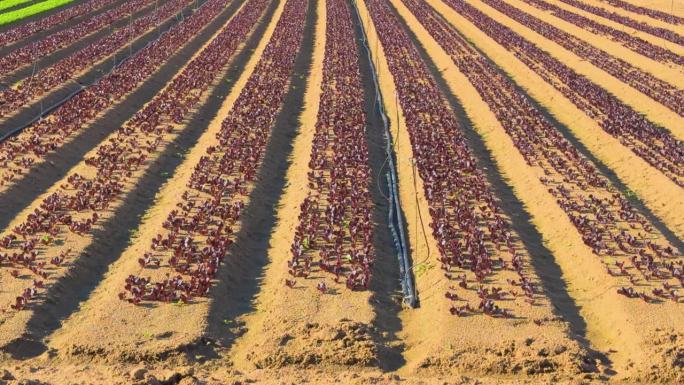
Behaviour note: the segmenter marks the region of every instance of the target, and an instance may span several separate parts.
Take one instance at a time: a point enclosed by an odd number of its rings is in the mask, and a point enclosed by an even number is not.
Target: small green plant
[[[415,265],[413,269],[416,276],[417,277],[419,277],[423,275],[428,271],[434,267],[432,264],[425,262],[423,263],[419,263]]]
[[[136,227],[135,229],[131,229],[129,232],[129,237],[128,244],[131,245],[133,244],[134,240],[134,239],[138,237],[138,230]]]
[[[225,325],[229,327],[233,327],[236,326],[235,323],[235,321],[231,319],[225,319],[221,322]]]
[[[52,236],[46,234],[41,237],[41,242],[46,245],[47,245],[51,244],[53,240]]]

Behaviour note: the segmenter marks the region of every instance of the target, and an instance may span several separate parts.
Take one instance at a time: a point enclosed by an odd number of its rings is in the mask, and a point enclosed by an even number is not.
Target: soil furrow
[[[553,253],[562,273],[558,278],[567,282],[569,294],[579,307],[581,316],[586,320],[587,330],[586,337],[594,346],[607,354],[607,359],[613,362],[613,368],[604,367],[604,373],[611,376],[616,369],[620,378],[643,379],[665,382],[678,378],[676,372],[671,370],[667,362],[655,369],[649,367],[648,358],[639,356],[638,351],[646,350],[663,353],[657,345],[664,334],[670,333],[674,336],[681,334],[675,314],[677,304],[670,302],[654,305],[626,301],[614,291],[621,283],[614,282],[614,278],[604,273],[605,269],[591,253],[583,242],[547,191],[547,187],[538,182],[542,175],[528,167],[506,133],[500,129],[500,124],[472,86],[468,85],[467,81],[444,52],[419,24],[414,22],[408,24],[415,26],[420,40],[425,44],[430,55],[444,71],[448,71],[447,82],[452,91],[461,101],[497,162],[501,171],[529,212],[533,222],[543,236],[546,244]],[[410,19],[410,14],[405,7],[398,5],[400,12]]]
[[[535,100],[544,107],[560,122],[599,159],[614,172],[629,189],[628,195],[636,194],[651,211],[679,238],[684,238],[684,220],[678,213],[677,207],[684,205],[684,196],[680,193],[682,189],[627,148],[615,138],[608,134],[592,119],[585,114],[570,101],[512,54],[499,45],[443,2],[430,3],[450,24],[458,29],[460,33],[502,69]]]
[[[425,193],[423,177],[415,170],[411,159],[425,155],[410,151],[421,129],[416,123],[416,116],[423,117],[435,108],[453,116],[453,111],[441,102],[431,104],[421,98],[435,99],[435,95],[424,95],[424,90],[416,90],[413,99],[406,94],[406,83],[395,65],[403,60],[416,66],[413,71],[423,85],[434,81],[425,72],[427,68],[415,54],[403,46],[406,40],[396,18],[382,1],[367,2],[374,25],[368,25],[371,47],[377,39],[375,28],[382,26],[382,32],[403,43],[397,48],[388,45],[381,34],[381,44],[372,50],[378,59],[381,86],[384,95],[394,95],[398,91],[400,104],[391,99],[384,101],[393,126],[399,128],[394,145],[397,157],[402,204],[407,217],[420,308],[402,313],[404,328],[400,334],[407,346],[404,355],[408,363],[399,373],[447,373],[456,370],[467,375],[487,375],[500,376],[512,373],[532,375],[551,373],[562,377],[574,372],[590,371],[593,363],[585,361],[587,352],[570,338],[569,323],[554,313],[551,302],[541,290],[536,292],[533,306],[512,293],[516,291],[511,282],[520,278],[502,268],[479,283],[474,279],[460,282],[451,279],[469,271],[455,267],[447,273],[438,267],[442,254],[437,240],[428,229],[435,229],[433,222],[435,209],[429,206]],[[471,298],[472,291],[493,285],[510,294],[497,299],[497,304],[509,311],[509,316],[487,316],[477,305],[479,300]],[[524,275],[543,291],[543,287],[529,260],[537,256],[529,255],[516,234],[510,242],[515,245],[515,253],[525,259]],[[542,362],[535,362],[534,355],[550,345],[562,347]],[[455,292],[458,298],[456,303],[446,296]],[[463,162],[460,154],[454,156],[453,162]],[[498,255],[509,258],[505,251],[499,248]],[[400,59],[396,50],[404,53],[406,59]],[[409,121],[405,112],[408,107],[412,116]],[[443,114],[436,122],[447,119]],[[470,305],[469,311],[462,301]],[[408,135],[411,130],[415,136]]]
[[[581,316],[578,305],[568,292],[567,283],[557,277],[563,276],[559,266],[554,259],[552,253],[544,243],[543,236],[535,226],[530,215],[525,209],[523,202],[516,196],[514,191],[498,168],[492,153],[487,147],[484,140],[478,133],[473,123],[468,117],[464,108],[451,91],[445,79],[446,74],[444,70],[440,70],[413,31],[409,30],[409,34],[414,44],[421,54],[422,59],[428,64],[431,73],[463,127],[463,134],[467,138],[469,147],[472,148],[479,167],[484,172],[492,189],[501,202],[501,206],[507,216],[511,218],[511,227],[519,236],[522,243],[532,256],[530,262],[541,281],[544,292],[549,298],[555,314],[560,316],[569,323],[570,337],[579,341],[587,350],[593,350],[590,342],[586,340],[586,321]],[[402,17],[403,22],[407,25],[412,25]],[[592,354],[601,355],[597,351]]]
[[[684,27],[666,26],[656,20],[641,21],[633,17],[637,15],[622,14],[613,10],[595,6],[579,0],[559,0],[562,2],[573,7],[590,13],[604,20],[610,20],[621,24],[626,31],[634,30],[642,32],[654,37],[665,40],[669,43],[668,47],[684,48]]]
[[[47,155],[43,161],[31,168],[21,180],[0,192],[1,199],[9,204],[0,207],[0,228],[4,228],[32,201],[63,177],[67,171],[83,159],[84,155],[134,115],[145,103],[153,98],[173,77],[177,72],[226,22],[235,12],[243,1],[236,1],[232,3],[183,47],[171,57],[131,93],[107,110],[56,151]],[[174,27],[175,22],[169,28]]]
[[[87,87],[97,83],[102,78],[108,75],[111,71],[130,57],[135,55],[162,34],[181,22],[182,18],[177,15],[164,21],[153,29],[138,37],[102,60],[90,67],[67,82],[30,102],[17,111],[13,112],[8,116],[3,117],[0,126],[0,135],[4,135],[18,128],[29,124],[52,106],[57,106],[66,101],[83,87]],[[195,6],[195,2],[182,9],[183,18],[190,16]],[[207,0],[200,0],[198,4],[202,4]],[[60,58],[65,59],[66,55]]]
[[[116,30],[127,27],[132,20],[134,21],[155,11],[155,4],[151,4],[135,12],[132,16],[117,20],[104,28],[82,38],[67,46],[40,58],[36,60],[30,65],[24,66],[4,75],[0,81],[4,85],[11,87],[17,83],[50,66],[111,34]],[[164,4],[169,0],[161,0],[160,5]]]
[[[169,191],[177,192],[182,189],[198,160],[215,141],[214,136],[220,128],[220,123],[243,91],[248,78],[253,75],[253,71],[283,12],[284,2],[281,1],[264,34],[258,35],[262,40],[252,55],[244,71],[233,87],[216,116],[209,125],[209,129],[204,133],[171,179],[158,195],[158,199],[150,209],[139,230],[137,238],[144,241],[132,244],[112,266],[109,273],[89,300],[93,305],[74,315],[67,324],[74,326],[62,328],[53,340],[55,346],[66,347],[69,354],[86,354],[99,355],[103,351],[108,351],[116,356],[139,361],[145,357],[172,354],[177,351],[196,351],[202,349],[201,338],[205,331],[209,306],[204,298],[196,298],[191,305],[181,306],[153,303],[137,306],[121,301],[115,292],[122,291],[125,277],[142,269],[137,260],[140,256],[140,249],[148,247],[148,240],[159,230],[161,222],[180,197],[176,194],[168,194]],[[98,317],[110,311],[110,306],[131,308],[128,315],[118,311],[116,317],[122,317],[143,322],[139,329],[141,333],[167,336],[148,339],[138,352],[132,353],[124,346],[137,340],[139,335],[122,336],[106,346],[100,346],[89,338],[73,338],[74,332],[78,335],[97,333],[107,333],[108,337],[121,335],[113,329],[123,326],[117,323],[107,326],[106,330],[81,329],[85,324],[79,321],[84,318]],[[162,271],[148,271],[157,277]],[[178,311],[183,313],[179,317]]]
[[[684,4],[666,0],[77,0],[68,4],[0,28],[0,64],[10,68],[0,85],[0,385],[243,385],[391,385],[667,385],[684,382],[684,107]]]
[[[559,2],[552,4],[542,0],[524,0],[524,2],[541,10],[544,10],[546,15],[553,15],[585,29],[599,35],[605,36],[616,41],[640,54],[662,63],[681,64],[684,59],[684,48],[660,38],[638,31],[625,32],[623,27],[613,21],[606,19],[602,19],[595,15],[579,9],[574,9],[567,4]]]
[[[46,113],[49,107],[66,99],[69,94],[98,81],[99,78],[84,80],[90,76],[96,75],[105,76],[105,70],[99,66],[111,62],[114,67],[117,56],[122,60],[134,54],[134,47],[139,49],[161,34],[164,29],[169,27],[185,12],[190,13],[194,5],[188,5],[192,0],[174,0],[164,3],[160,9],[156,7],[149,13],[134,21],[132,32],[126,27],[60,60],[48,68],[40,69],[34,74],[30,74],[28,79],[24,79],[2,95],[5,99],[5,105],[0,108],[0,112],[5,120],[9,116],[20,113],[24,109],[39,105],[44,111],[34,111],[37,117]],[[20,126],[18,122],[14,122],[7,128],[11,130]],[[50,98],[56,101],[50,102]]]
[[[559,38],[555,41],[543,36],[505,11],[509,5],[499,0],[479,0],[471,4],[486,14],[492,17],[541,49],[572,68],[575,72],[609,92],[611,96],[621,101],[656,125],[668,128],[674,137],[684,140],[684,118],[680,103],[673,98],[676,94],[680,99],[684,93],[684,76],[681,72],[684,68],[672,69],[642,58],[618,47],[602,44],[603,38],[596,36],[586,39],[583,43],[581,40],[571,41],[561,40],[564,30],[559,31]],[[510,6],[534,17],[538,16],[534,9],[523,3],[510,0]],[[582,38],[580,29],[576,29],[569,38]],[[564,22],[560,20],[551,27],[557,28]],[[554,31],[548,31],[549,36],[553,36]],[[536,19],[543,24],[548,21]]]
[[[69,29],[51,35],[47,38],[24,47],[20,48],[0,57],[1,75],[4,83],[9,84],[4,78],[15,71],[29,66],[51,54],[56,53],[74,44],[78,44],[79,40],[90,37],[94,34],[110,32],[109,24],[130,20],[130,14],[148,11],[154,7],[152,0],[135,0],[131,2],[126,2],[119,6],[96,17],[85,20]]]
[[[162,149],[166,148],[164,152],[165,158],[157,160],[159,153],[150,152],[147,166],[152,167],[152,171],[145,171],[146,167],[136,170],[133,176],[141,176],[141,181],[124,181],[129,188],[134,188],[123,202],[111,206],[99,216],[105,224],[97,228],[90,240],[86,234],[57,235],[61,242],[53,247],[46,247],[41,253],[49,254],[62,252],[67,247],[77,256],[85,256],[85,259],[68,257],[67,273],[56,271],[58,279],[48,287],[48,301],[42,301],[32,310],[35,317],[29,320],[29,327],[23,339],[36,339],[32,334],[37,333],[39,339],[59,325],[52,316],[61,315],[60,319],[67,315],[78,303],[97,283],[109,264],[101,259],[111,257],[113,251],[124,248],[128,239],[130,229],[124,225],[129,222],[134,223],[139,220],[154,194],[147,190],[154,192],[169,175],[164,168],[173,168],[180,161],[168,161],[173,156],[182,157],[182,153],[178,149],[180,145],[191,143],[201,132],[202,125],[195,124],[189,134],[182,130],[165,136]],[[71,175],[89,176],[92,172],[89,168],[90,164],[81,163],[73,169]],[[200,54],[195,55],[192,62],[211,55],[203,52],[208,49],[206,45]],[[129,140],[141,135],[133,131],[128,133]],[[61,303],[56,306],[50,297],[61,299]],[[66,179],[56,184],[62,186],[70,184]],[[104,144],[97,148],[97,153],[108,146]],[[126,127],[135,127],[136,122],[129,122]],[[206,79],[216,85],[219,79]],[[205,82],[201,87],[208,87],[212,85]],[[59,193],[62,187],[52,189]],[[99,258],[93,257],[93,248]],[[74,216],[83,215],[73,211]],[[44,323],[51,325],[52,329],[42,324]],[[124,224],[121,228],[114,225]],[[229,60],[231,56],[226,56],[225,60]],[[100,248],[102,244],[106,245],[104,249]],[[171,90],[167,87],[164,92]],[[89,155],[94,155],[94,150]],[[208,97],[216,97],[215,94]],[[155,167],[159,173],[155,173]],[[244,26],[249,28],[250,24]],[[258,17],[258,13],[253,16]]]
[[[278,204],[275,227],[265,256],[268,260],[254,304],[256,310],[239,321],[246,331],[238,340],[232,354],[236,368],[261,368],[308,367],[315,364],[327,367],[372,366],[390,370],[399,367],[403,361],[399,352],[386,342],[394,340],[399,321],[397,317],[398,305],[391,296],[396,289],[395,267],[385,268],[396,263],[386,225],[386,207],[373,209],[375,217],[383,216],[374,222],[375,243],[383,251],[376,257],[373,272],[370,291],[349,292],[342,281],[338,285],[324,271],[316,269],[306,278],[293,278],[288,271],[289,250],[293,243],[293,232],[299,223],[297,214],[304,199],[315,191],[307,177],[312,158],[312,144],[323,140],[328,136],[322,136],[328,122],[329,104],[321,109],[324,99],[329,103],[333,95],[329,81],[335,76],[327,64],[339,62],[332,60],[336,33],[344,34],[345,40],[354,38],[351,21],[353,13],[345,1],[319,2],[314,56],[305,97],[305,107],[298,124],[299,132],[295,140],[287,176],[285,190]],[[382,156],[381,125],[373,126],[369,119],[367,136],[380,139],[374,152],[375,169],[379,168],[384,160]],[[367,113],[374,114],[374,93],[368,93],[366,101],[356,100],[367,105]],[[326,193],[320,192],[322,208],[327,204]],[[291,288],[284,283],[291,278],[297,283]],[[319,284],[325,284],[325,293],[320,292]],[[350,102],[347,106],[353,112],[356,106]],[[346,86],[335,81],[335,88]],[[288,308],[280,308],[281,303],[288,303]],[[370,81],[370,74],[366,73],[366,82]],[[376,188],[373,174],[372,189]]]
[[[373,79],[373,68],[362,41],[363,37],[363,27],[356,13],[356,4],[351,0],[352,7],[352,22],[355,29],[361,74],[365,97],[366,129],[372,180],[370,188],[374,203],[375,243],[376,250],[381,250],[382,257],[376,260],[374,274],[377,278],[371,283],[372,294],[370,299],[375,315],[373,323],[382,338],[375,342],[383,347],[378,354],[379,366],[383,371],[394,371],[407,364],[403,355],[404,347],[399,335],[403,327],[400,313],[402,309],[400,275],[397,254],[388,221],[389,205],[387,194],[389,190],[386,176],[386,139],[383,130],[383,123],[379,110],[379,103],[376,99],[376,91]]]

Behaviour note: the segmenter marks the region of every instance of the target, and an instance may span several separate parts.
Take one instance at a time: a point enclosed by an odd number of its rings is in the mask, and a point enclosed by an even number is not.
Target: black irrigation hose
[[[32,125],[37,121],[41,120],[45,116],[49,114],[53,111],[72,98],[83,91],[88,86],[81,85],[81,87],[77,90],[68,95],[63,99],[57,102],[51,106],[44,110],[35,117],[29,121],[11,130],[0,138],[0,144],[4,142],[13,136],[18,134],[28,127]]]
[[[1,144],[10,138],[20,133],[25,129],[31,126],[37,121],[41,120],[47,115],[89,87],[97,84],[103,78],[111,74],[116,69],[125,63],[128,59],[137,54],[158,40],[171,29],[179,23],[171,25],[162,32],[154,39],[152,39],[134,53],[131,50],[135,41],[131,41],[129,44],[129,53],[123,59],[116,63],[116,54],[114,54],[114,64],[109,72],[91,83],[85,85],[81,84],[79,89],[71,93],[64,98],[54,103],[46,109],[41,111],[38,115],[29,121],[11,130],[0,138],[0,144]],[[184,10],[181,10],[175,18],[178,20],[179,16],[184,20]],[[190,12],[194,13],[196,8]]]
[[[376,104],[377,109],[382,119],[385,132],[386,146],[387,157],[383,166],[387,165],[388,171],[386,175],[389,191],[388,197],[389,205],[389,225],[398,255],[401,284],[403,293],[403,301],[408,307],[415,308],[417,305],[417,298],[413,282],[412,270],[408,255],[408,249],[404,229],[404,221],[401,208],[397,185],[397,178],[392,149],[392,137],[387,116],[384,107],[382,95],[380,92],[380,86],[376,74],[376,69],[373,62],[366,33],[356,0],[352,0],[357,19],[362,33],[363,45],[367,55],[375,88]]]

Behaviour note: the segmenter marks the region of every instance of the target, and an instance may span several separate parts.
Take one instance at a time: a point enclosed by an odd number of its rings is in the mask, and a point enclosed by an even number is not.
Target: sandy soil
[[[491,377],[474,377],[463,375],[427,376],[407,376],[382,372],[375,370],[335,371],[323,369],[295,369],[291,368],[259,370],[244,372],[230,368],[226,362],[210,362],[202,364],[194,363],[190,367],[186,362],[178,363],[152,363],[141,365],[122,363],[107,366],[97,362],[66,363],[55,359],[44,358],[33,362],[28,366],[18,363],[10,363],[6,369],[16,381],[12,380],[10,384],[20,383],[49,384],[71,384],[94,385],[98,384],[127,385],[133,384],[140,385],[163,383],[186,385],[238,385],[242,384],[291,385],[307,384],[318,385],[340,384],[351,385],[530,385],[589,385],[602,383],[580,378],[573,380],[556,380],[522,379]]]
[[[209,24],[193,39],[167,61],[137,89],[93,121],[60,148],[60,150],[47,155],[44,161],[34,167],[19,180],[15,181],[10,188],[4,190],[0,189],[0,200],[7,204],[0,205],[0,226],[4,229],[27,207],[33,202],[35,198],[45,192],[66,175],[68,171],[82,161],[83,157],[109,135],[119,128],[139,110],[140,106],[145,104],[164,88],[171,79],[176,75],[178,68],[182,68],[190,59],[233,14],[242,1],[229,4],[227,9]],[[122,231],[127,232],[128,228]]]
[[[616,139],[601,129],[595,121],[586,115],[552,86],[548,84],[505,49],[497,44],[447,5],[439,1],[431,4],[442,14],[480,49],[510,76],[557,119],[569,128],[572,133],[599,159],[605,164],[633,191],[641,198],[648,208],[664,222],[679,238],[684,237],[684,221],[679,213],[684,199],[680,188],[660,172],[651,167],[625,147]]]
[[[250,326],[244,336],[238,339],[233,350],[234,367],[239,370],[252,370],[256,368],[279,368],[292,365],[300,366],[369,365],[378,361],[377,352],[370,336],[374,314],[369,302],[370,292],[347,292],[343,284],[336,284],[319,273],[299,282],[292,290],[283,283],[289,278],[287,262],[290,258],[289,251],[298,221],[299,207],[309,190],[307,176],[312,142],[320,97],[326,32],[326,4],[324,0],[318,2],[313,56],[305,98],[305,106],[300,118],[299,132],[295,140],[286,179],[287,184],[278,205],[277,224],[272,234],[268,252],[269,260],[255,304],[255,312],[239,321]],[[316,282],[326,282],[337,295],[322,294],[316,288]]]
[[[626,0],[627,2],[637,6],[639,6],[656,10],[667,13],[673,13],[679,16],[684,17],[684,4],[679,2],[673,2],[670,0]]]
[[[680,55],[684,55],[684,47],[681,46],[675,43],[642,31],[637,30],[619,23],[580,9],[564,3],[560,1],[554,1],[553,4],[561,8],[578,14],[621,31],[627,32],[637,37],[645,40],[651,43],[667,49]],[[667,1],[669,11],[670,1]],[[675,1],[675,10],[678,5]],[[596,1],[591,4],[598,3],[598,1]]]
[[[82,0],[77,0],[59,7],[54,8],[44,12],[36,14],[20,21],[22,23],[26,23],[41,19],[48,16],[59,12],[64,9],[70,8],[81,4],[86,1]],[[0,26],[0,33],[5,31],[13,28],[20,24],[17,23],[10,23]],[[107,8],[106,6],[102,9]]]
[[[507,3],[527,13],[583,40],[592,46],[607,52],[613,56],[624,60],[635,67],[657,78],[665,81],[680,88],[684,88],[684,82],[683,75],[684,69],[680,66],[670,66],[654,61],[631,50],[605,36],[591,33],[573,24],[554,16],[547,12],[538,9],[520,0],[507,0]]]
[[[126,196],[101,215],[103,225],[92,235],[59,234],[65,241],[40,247],[50,256],[70,247],[74,250],[63,267],[50,267],[52,287],[28,311],[0,311],[0,385],[124,384],[145,385],[342,384],[479,385],[684,384],[684,314],[682,301],[650,304],[615,293],[627,278],[608,275],[601,258],[594,255],[541,179],[558,177],[527,163],[479,93],[400,0],[387,0],[412,32],[438,88],[445,94],[445,106],[457,117],[470,144],[476,136],[475,155],[514,230],[515,247],[525,261],[525,274],[544,290],[535,294],[534,305],[517,297],[500,302],[516,316],[496,319],[478,313],[465,317],[451,316],[444,293],[451,283],[439,268],[437,241],[430,230],[430,213],[421,178],[414,166],[404,111],[395,99],[398,87],[367,10],[367,0],[357,0],[390,122],[400,184],[399,190],[411,254],[420,307],[401,309],[394,250],[389,240],[378,234],[374,282],[369,291],[351,291],[319,271],[287,288],[289,253],[302,202],[309,191],[308,174],[323,79],[328,0],[311,0],[301,48],[256,181],[242,199],[247,208],[235,230],[235,241],[208,297],[194,298],[191,304],[148,302],[136,306],[118,299],[127,275],[143,273],[138,260],[178,202],[197,163],[216,142],[216,135],[254,71],[283,13],[286,0],[275,1],[247,43],[242,45],[187,120],[164,138],[164,144],[126,184]],[[439,13],[563,125],[597,159],[616,175],[660,222],[651,235],[656,242],[684,240],[683,190],[627,149],[534,72],[439,0],[428,1]],[[480,0],[470,2],[654,118],[684,138],[683,121],[649,99],[568,52],[484,5]],[[43,188],[23,191],[0,211],[0,238],[21,222],[43,199],[65,182],[62,172],[90,175],[93,171],[81,159],[92,155],[97,144],[110,138],[103,135],[90,141],[65,169],[35,180]],[[684,81],[678,71],[658,65],[603,37],[599,38],[515,0],[509,2],[682,88]],[[6,309],[20,290],[31,285],[29,274],[15,280],[4,264],[0,269],[0,309]],[[380,130],[364,57],[360,66],[366,91],[367,130]],[[383,170],[384,142],[379,131],[368,135],[369,146],[381,148],[370,159],[374,179]],[[377,233],[387,231],[383,216],[387,215],[380,191],[373,191]],[[493,274],[488,284],[510,289],[514,272],[504,271]],[[143,275],[159,278],[174,270],[164,262],[159,268],[146,267]],[[628,0],[636,4],[667,9],[670,0]],[[634,18],[684,32],[682,28],[630,13]],[[190,40],[193,58],[205,45]],[[323,281],[332,289],[323,295],[315,287]],[[651,290],[656,283],[641,282],[640,289]],[[185,67],[178,66],[164,79],[168,80]],[[469,301],[477,294],[463,290]]]
[[[4,122],[23,111],[30,106],[35,106],[40,100],[45,107],[50,105],[52,101],[62,99],[55,94],[66,94],[65,89],[71,92],[75,82],[86,83],[83,78],[92,72],[94,68],[106,63],[112,64],[114,55],[108,55],[95,62],[91,66],[73,74],[67,81],[43,93],[38,93],[29,101],[21,107],[4,115],[0,121]],[[52,65],[89,46],[97,43],[111,33],[125,27],[130,20],[126,17],[125,20],[119,20],[111,25],[84,38],[71,45],[44,58],[36,65],[37,71]],[[144,32],[135,36],[134,38],[115,51],[116,57],[123,57],[123,51],[127,56],[129,51],[135,53],[133,47],[139,48],[159,35],[153,32],[159,27],[161,31],[163,26],[169,24],[176,16],[174,15],[162,21],[156,25],[152,25]],[[10,88],[17,90],[24,81],[32,75],[33,68],[25,68],[16,71],[10,76],[5,79]],[[152,13],[155,9],[155,4],[151,4],[134,14],[133,21]],[[185,13],[191,6],[186,3],[180,9]],[[100,71],[98,78],[107,74]],[[161,2],[158,6],[162,6],[166,2]]]
[[[649,97],[621,81],[557,44],[545,38],[478,0],[470,2],[470,3],[500,23],[510,28],[524,38],[530,41],[565,64],[571,67],[577,72],[608,91],[636,111],[646,116],[652,123],[668,128],[678,139],[684,139],[684,117],[658,103]],[[608,53],[625,59],[638,68],[657,68],[662,67],[657,65],[650,66],[645,63],[649,60],[641,60],[642,56],[634,54],[630,51],[622,52],[621,47],[613,47],[609,45],[598,45],[603,41],[596,36],[593,41],[604,50],[608,48],[617,49]],[[654,75],[680,88],[684,88],[684,78],[680,72],[665,68]],[[528,7],[513,1],[512,4],[527,12]],[[561,25],[561,21],[557,22],[555,26]]]
[[[393,131],[396,140],[394,147],[397,154],[402,206],[406,216],[412,257],[415,263],[428,263],[435,267],[416,275],[416,287],[422,304],[419,308],[403,312],[401,317],[404,327],[400,335],[406,346],[404,354],[407,363],[400,373],[449,373],[455,370],[463,373],[492,374],[503,375],[514,373],[538,374],[548,370],[560,376],[581,372],[582,360],[587,353],[570,337],[567,324],[553,313],[548,299],[541,297],[537,306],[530,306],[523,301],[507,304],[518,317],[511,319],[492,319],[481,315],[469,317],[454,317],[449,312],[450,301],[444,298],[444,291],[450,283],[442,277],[442,271],[435,266],[437,244],[431,233],[425,234],[418,220],[417,209],[425,216],[428,212],[427,203],[423,194],[422,181],[418,175],[413,185],[414,173],[410,160],[412,156],[403,111],[390,98],[385,100],[385,106],[393,127],[400,126],[399,132]],[[365,23],[380,75],[380,86],[384,95],[394,95],[395,86],[386,61],[382,45],[375,46],[376,32],[372,26]],[[493,284],[504,287],[508,286],[504,276],[497,276]],[[541,319],[547,320],[538,325],[532,321]],[[538,354],[543,351],[553,352],[548,356]],[[531,270],[527,272],[536,280],[535,273]],[[367,20],[365,11],[361,14]]]
[[[131,19],[128,14],[99,29],[49,54],[39,58],[34,62],[36,66],[36,71],[46,68],[60,59],[80,50],[94,42],[96,42],[114,31],[127,26]],[[12,71],[7,73],[3,73],[1,82],[6,85],[15,89],[17,88],[17,83],[25,78],[30,77],[33,72],[33,63],[19,67]],[[141,8],[134,13],[132,19],[135,20],[155,11],[155,3],[150,3]],[[159,6],[163,5],[166,2],[160,2]]]
[[[134,103],[142,104],[144,102],[134,97],[140,93],[145,95],[145,86],[154,86],[154,80],[158,75],[169,76],[169,69],[173,75],[177,68],[169,68],[169,66],[165,65],[179,58],[186,49],[190,49],[192,54],[198,48],[204,44],[202,39],[196,39],[201,35],[211,30],[212,27],[217,28],[214,24],[222,18],[232,16],[230,9],[234,7],[234,3],[230,2],[226,5],[226,10],[223,11],[192,38],[187,41],[185,45],[181,47],[164,63],[163,63],[140,84],[128,94],[123,96],[113,104],[103,110],[93,119],[78,130],[65,138],[62,138],[58,135],[54,135],[55,139],[59,143],[58,148],[63,151],[73,143],[80,140],[83,136],[87,137],[89,133],[84,133],[84,131],[93,131],[101,126],[106,126],[99,120],[107,116],[132,98]],[[16,176],[9,182],[0,182],[0,194],[8,192],[15,186],[23,182],[28,178],[34,177],[34,171],[51,162],[50,157],[59,153],[56,150],[41,157],[37,157],[32,153],[25,154],[24,158],[33,161],[28,171],[22,167],[12,166],[11,170],[20,170],[21,174]],[[18,135],[28,136],[31,130],[31,126]],[[56,171],[48,167],[44,167],[49,169],[48,173],[54,176]],[[126,118],[135,113],[137,109],[132,111],[125,111],[130,114]],[[10,173],[3,169],[0,173],[6,175]],[[83,151],[83,148],[76,144],[75,147]],[[28,122],[32,118],[28,115]],[[7,132],[7,127],[2,132]],[[150,99],[144,98],[145,102]],[[177,66],[182,67],[184,63]],[[17,124],[16,121],[11,124]],[[149,95],[148,98],[154,97]],[[50,119],[49,115],[46,119]]]
[[[221,123],[233,105],[254,69],[269,39],[282,12],[284,1],[277,8],[259,45],[208,128],[188,154],[173,176],[157,194],[154,204],[147,212],[129,247],[124,252],[110,268],[106,276],[77,313],[65,321],[65,326],[52,336],[50,346],[73,354],[112,355],[124,356],[130,354],[147,357],[176,349],[181,346],[195,343],[205,329],[209,305],[207,299],[200,299],[192,306],[165,304],[146,306],[136,306],[119,300],[117,295],[122,289],[124,280],[128,275],[140,273],[141,268],[136,259],[149,248],[148,240],[152,239],[180,198],[176,192],[183,189],[199,159],[215,141],[215,135],[220,129]],[[128,324],[138,324],[137,333],[130,333]],[[160,269],[150,276],[164,276]],[[119,336],[115,341],[107,336]]]
[[[18,47],[20,47],[41,39],[53,33],[55,33],[83,20],[87,18],[93,17],[102,13],[121,4],[123,1],[117,1],[107,5],[92,12],[72,19],[67,23],[60,24],[36,33],[7,45],[0,48],[0,54],[5,54]],[[64,6],[56,8],[23,20],[21,22],[22,24],[31,22],[43,18],[67,8],[79,5],[85,1],[75,1]],[[6,25],[0,26],[0,32],[4,32],[18,26],[13,23]]]
[[[681,375],[660,367],[654,371],[649,369],[651,354],[659,350],[658,344],[652,344],[654,335],[669,334],[676,340],[682,336],[681,322],[683,314],[678,309],[678,304],[673,303],[661,308],[656,308],[624,300],[613,292],[619,283],[605,275],[604,267],[585,245],[563,211],[556,205],[555,200],[546,190],[546,186],[539,182],[540,170],[528,166],[494,116],[467,80],[450,61],[448,57],[407,12],[397,1],[393,1],[402,14],[406,16],[438,67],[446,69],[446,80],[453,93],[458,97],[495,159],[497,164],[532,216],[532,221],[543,234],[546,246],[551,250],[562,270],[570,294],[580,308],[587,327],[586,337],[593,347],[605,352],[612,352],[608,355],[613,370],[617,370],[625,378],[645,376],[653,380],[667,378],[674,379]]]
[[[672,30],[680,34],[684,33],[684,26],[680,25],[675,25],[656,19],[652,18],[649,16],[631,12],[619,7],[613,6],[606,2],[591,0],[583,0],[592,5],[601,7],[611,12],[631,18],[637,21],[647,23],[653,26]],[[670,13],[670,11],[661,9],[665,12]],[[672,3],[670,3],[670,7],[672,7]],[[642,3],[641,6],[645,6]]]
[[[97,232],[82,236],[71,233],[65,232],[58,236],[60,242],[45,246],[41,248],[41,254],[49,256],[57,255],[66,250],[71,250],[68,256],[66,265],[49,269],[52,273],[49,280],[45,283],[48,288],[48,297],[55,292],[49,286],[59,283],[59,287],[65,285],[62,281],[65,277],[76,276],[83,273],[79,266],[83,259],[95,259],[104,263],[102,247],[102,241]],[[176,129],[164,137],[162,146],[148,157],[148,161],[145,166],[138,169],[127,182],[123,190],[129,193],[136,190],[138,183],[143,183],[144,178],[161,155],[171,146],[187,127],[186,125],[176,125]],[[12,339],[23,335],[19,330],[27,327],[27,323],[31,323],[29,330],[37,324],[36,317],[31,310],[24,312],[4,312],[2,320],[2,338],[0,343],[4,346]],[[1,297],[3,308],[9,308],[9,304],[20,291],[32,284],[30,279],[15,280],[9,277],[9,270],[2,270],[3,290]],[[28,214],[41,204],[46,197],[59,190],[60,186],[67,183],[66,176],[28,207],[10,225],[10,229],[22,222]],[[108,223],[116,219],[117,212],[125,205],[127,200],[125,196],[111,205],[108,210],[100,215],[100,224],[105,230]],[[82,162],[70,170],[69,175],[77,174],[91,178],[96,169]],[[129,139],[137,138],[143,142],[145,136],[139,132],[133,135]],[[204,104],[211,93],[207,91],[199,104]],[[93,157],[99,149],[95,147],[86,157]],[[217,85],[223,76],[219,73],[212,86]],[[85,217],[86,213],[73,213],[74,218]],[[116,138],[117,134],[113,134],[102,143]],[[193,57],[197,56],[209,43],[208,41]],[[230,61],[223,69],[221,73],[225,73],[230,66]],[[179,73],[184,70],[185,66],[178,69]],[[100,252],[94,251],[100,248]],[[217,31],[215,36],[221,32]]]

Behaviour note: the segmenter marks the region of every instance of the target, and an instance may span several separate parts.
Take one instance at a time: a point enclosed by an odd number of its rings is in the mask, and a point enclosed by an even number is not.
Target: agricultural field
[[[0,385],[143,384],[506,384],[684,384],[684,1],[659,0],[0,0]]]
[[[75,0],[46,0],[42,1],[26,0],[5,0],[0,3],[0,25],[3,25],[19,21],[35,15],[39,15],[43,13],[73,2]]]

